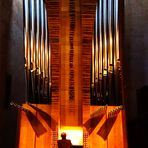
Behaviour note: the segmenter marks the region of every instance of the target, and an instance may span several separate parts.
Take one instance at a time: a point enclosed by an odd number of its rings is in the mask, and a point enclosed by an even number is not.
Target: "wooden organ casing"
[[[91,104],[90,98],[91,74],[92,38],[94,20],[95,20],[96,0],[81,0],[83,1],[75,0],[46,0],[48,19],[49,37],[51,49],[51,80],[52,86],[51,104],[24,104],[21,106],[27,110],[20,110],[18,132],[19,130],[18,139],[18,148],[57,148],[57,141],[59,137],[59,132],[62,127],[81,127],[83,130],[83,148],[98,148],[96,147],[105,148],[127,148],[126,126],[125,109],[121,106],[104,106],[100,105],[96,106]]]

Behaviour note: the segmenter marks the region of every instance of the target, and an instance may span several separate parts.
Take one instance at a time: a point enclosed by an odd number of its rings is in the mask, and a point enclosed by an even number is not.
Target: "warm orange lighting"
[[[59,135],[58,136],[60,140],[61,136],[61,133],[64,132],[67,134],[67,139],[70,139],[73,145],[83,145],[83,128],[81,127],[65,126],[63,128],[62,126],[60,130],[59,131]]]
[[[98,124],[94,129],[92,133],[90,134],[88,138],[88,142],[89,148],[120,148],[128,148],[126,136],[125,118],[125,111],[124,111],[122,106],[107,106],[106,115],[103,116],[103,117]],[[97,108],[96,106],[92,106],[91,109],[92,114]]]

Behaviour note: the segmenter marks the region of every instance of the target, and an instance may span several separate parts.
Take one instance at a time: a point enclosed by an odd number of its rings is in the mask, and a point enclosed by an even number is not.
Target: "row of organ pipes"
[[[94,33],[92,43],[92,58],[91,93],[91,104],[106,105],[106,104],[117,105],[122,104],[122,92],[121,79],[120,56],[119,23],[119,0],[98,0],[96,8],[96,15],[94,27]],[[44,0],[24,0],[24,28],[25,50],[25,68],[26,72],[27,92],[27,101],[34,103],[49,103],[50,98],[51,76],[51,68],[50,49],[48,35],[48,27],[46,6]]]
[[[119,8],[120,0],[98,0],[98,2],[96,8],[96,16],[94,26],[94,32],[92,40],[92,62],[91,83],[91,104],[94,105],[118,105],[122,104],[122,90],[121,81],[120,50],[120,39],[119,34],[120,36],[119,19],[120,15],[119,14]]]
[[[51,66],[50,49],[48,35],[48,23],[46,5],[44,1],[45,0],[24,0],[24,25],[25,55],[25,69],[26,73],[27,91],[27,102],[34,103],[49,103],[50,101],[50,97],[51,77],[51,69],[50,64]]]

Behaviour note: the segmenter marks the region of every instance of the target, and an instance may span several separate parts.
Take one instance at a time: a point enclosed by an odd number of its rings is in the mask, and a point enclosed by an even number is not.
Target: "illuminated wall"
[[[20,132],[18,148],[47,148],[52,147],[56,148],[57,144],[57,139],[60,139],[60,133],[64,131],[65,132],[67,133],[67,138],[71,139],[73,145],[83,145],[84,148],[93,148],[97,147],[106,148],[118,148],[119,146],[122,148],[128,148],[127,143],[125,118],[125,114],[124,110],[122,106],[90,106],[89,109],[88,119],[85,121],[83,121],[83,125],[78,127],[76,126],[64,126],[57,129],[58,126],[59,128],[58,122],[55,118],[50,115],[51,113],[51,107],[48,105],[24,105],[20,112],[20,128],[19,132]],[[69,118],[73,118],[70,115]],[[58,117],[61,118],[61,116]]]

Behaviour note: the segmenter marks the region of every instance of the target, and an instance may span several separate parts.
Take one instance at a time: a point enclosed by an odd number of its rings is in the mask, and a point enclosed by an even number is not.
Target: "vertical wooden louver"
[[[51,79],[51,75],[50,64],[51,66],[50,59],[50,50],[48,38],[48,31],[47,14],[45,2],[42,0],[24,0],[24,29],[25,59],[25,70],[26,74],[27,90],[28,94],[27,95],[27,100],[25,101],[32,103],[49,103],[50,101],[50,93]]]
[[[119,54],[120,50],[119,45],[120,41],[119,32],[120,31],[119,24],[119,17],[120,19],[119,10],[119,5],[120,1],[118,0],[98,0],[98,2],[96,8],[96,15],[94,27],[94,31],[92,45],[92,68],[91,89],[91,104],[96,105],[117,105],[122,104],[122,92],[120,84],[121,84],[120,73],[121,75],[120,60]]]

